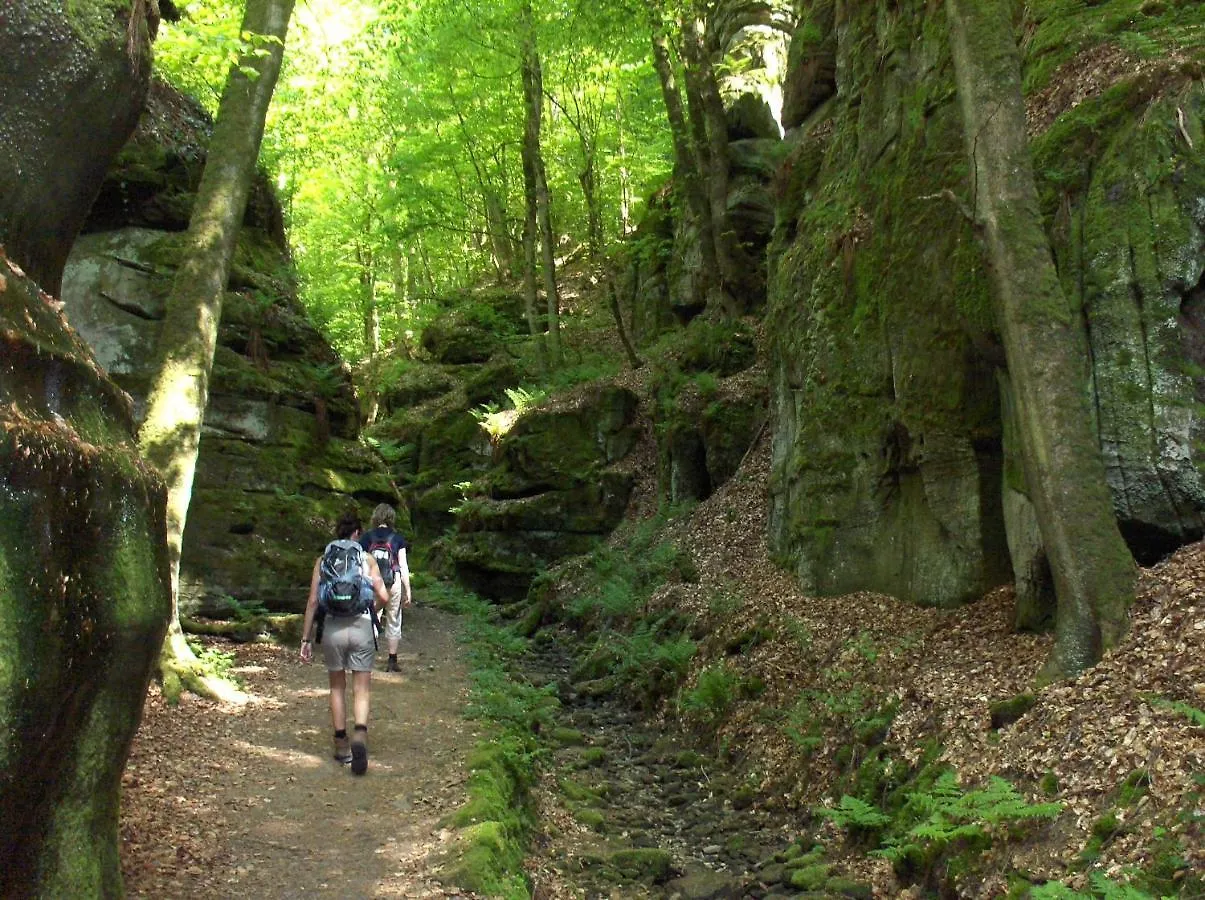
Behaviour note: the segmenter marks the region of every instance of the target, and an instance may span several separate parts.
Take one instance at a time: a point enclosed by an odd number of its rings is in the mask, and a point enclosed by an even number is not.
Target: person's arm
[[[402,602],[404,606],[409,607],[412,603],[410,580],[407,558],[406,548],[403,547],[398,550],[397,555],[399,566],[399,570],[397,576],[400,580],[402,592]]]
[[[320,575],[320,559],[317,559],[314,564],[303,624],[303,638],[300,650],[300,657],[303,662],[309,662],[312,657],[313,648],[311,634],[318,605],[318,590]]]

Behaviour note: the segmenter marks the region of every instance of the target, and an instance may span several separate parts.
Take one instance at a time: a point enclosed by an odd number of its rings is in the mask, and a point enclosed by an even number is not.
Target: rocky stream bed
[[[869,886],[828,875],[828,868],[801,833],[800,813],[754,805],[754,792],[723,753],[703,753],[687,737],[660,730],[653,721],[613,697],[599,697],[573,686],[570,655],[562,642],[546,641],[528,659],[527,674],[532,683],[556,683],[561,704],[549,743],[552,755],[536,795],[542,831],[529,865],[539,898],[674,898],[678,900],[718,900],[722,898],[780,898],[810,896],[872,896]]]

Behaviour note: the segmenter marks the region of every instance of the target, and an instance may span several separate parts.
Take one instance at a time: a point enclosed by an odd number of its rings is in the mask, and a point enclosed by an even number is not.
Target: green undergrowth
[[[1047,85],[1057,68],[1082,51],[1103,44],[1112,44],[1137,59],[1159,59],[1174,55],[1198,59],[1205,50],[1205,8],[1196,0],[1105,0],[1099,3],[1080,0],[1035,0],[1027,5],[1025,29],[1029,34],[1022,47],[1027,62],[1024,87],[1027,95]]]
[[[661,537],[662,530],[686,508],[665,506],[654,517],[629,527],[617,543],[597,549],[587,557],[585,571],[577,578],[576,593],[561,604],[547,601],[553,583],[550,577],[538,578],[529,595],[529,602],[542,609],[545,619],[566,624],[579,639],[578,658],[571,677],[582,691],[598,695],[623,693],[639,708],[649,710],[680,689],[696,650],[691,619],[675,611],[654,609],[650,602],[654,592],[664,584],[696,582],[699,577],[689,554]]]
[[[470,670],[471,689],[466,714],[484,725],[486,734],[469,755],[468,801],[445,822],[459,834],[442,870],[444,882],[485,897],[525,900],[531,896],[531,884],[522,866],[535,818],[530,792],[546,754],[538,734],[552,730],[552,712],[558,702],[552,687],[537,687],[515,677],[512,662],[524,652],[528,641],[497,621],[497,609],[477,596],[448,584],[415,576],[415,587],[426,603],[461,617]]]
[[[914,768],[895,763],[907,775],[876,798],[844,794],[834,806],[815,809],[816,814],[840,827],[854,846],[890,861],[898,877],[929,891],[948,891],[977,874],[990,853],[996,859],[1004,846],[1032,835],[1042,823],[1058,816],[1063,808],[1058,803],[1028,801],[1009,781],[993,776],[984,786],[964,789],[953,770],[937,761],[937,748],[932,748],[927,760]]]

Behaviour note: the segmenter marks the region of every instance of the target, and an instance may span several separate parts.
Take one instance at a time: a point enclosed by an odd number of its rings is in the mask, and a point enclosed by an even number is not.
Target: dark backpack
[[[371,592],[365,589],[367,582],[363,549],[356,541],[336,540],[327,545],[319,568],[319,606],[324,613],[338,617],[357,616],[369,611],[372,605]]]
[[[397,563],[397,555],[392,544],[393,532],[389,532],[384,538],[374,537],[368,548],[368,552],[376,559],[382,580],[386,589],[390,589],[396,577]]]

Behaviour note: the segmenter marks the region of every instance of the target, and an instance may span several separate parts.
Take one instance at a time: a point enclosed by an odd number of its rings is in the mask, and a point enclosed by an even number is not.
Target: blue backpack
[[[358,542],[347,540],[336,540],[327,545],[320,564],[318,597],[320,611],[336,617],[350,617],[364,614],[372,609],[372,586],[366,573],[365,552]]]

